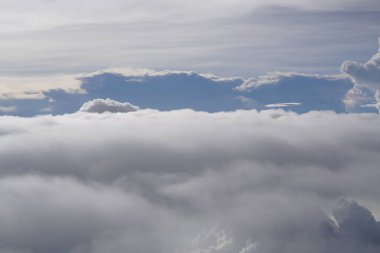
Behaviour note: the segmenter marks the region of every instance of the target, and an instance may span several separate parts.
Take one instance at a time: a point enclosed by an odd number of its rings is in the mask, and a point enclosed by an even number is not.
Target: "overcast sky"
[[[112,67],[123,67],[186,70],[194,70],[200,72],[210,72],[220,75],[249,77],[271,71],[297,71],[311,73],[336,73],[341,63],[347,59],[365,61],[375,49],[380,27],[380,4],[378,0],[320,1],[303,0],[268,1],[261,0],[215,1],[133,0],[122,1],[118,0],[103,1],[99,0],[65,0],[49,1],[41,0],[19,1],[6,1],[0,0],[0,74],[15,76],[92,72]]]

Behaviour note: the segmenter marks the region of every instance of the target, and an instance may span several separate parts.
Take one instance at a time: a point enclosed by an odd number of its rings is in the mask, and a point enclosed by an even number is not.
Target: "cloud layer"
[[[32,0],[27,2],[17,1],[13,4],[1,3],[1,11],[2,21],[12,21],[5,31],[10,29],[17,30],[44,29],[43,28],[73,24],[84,23],[146,22],[153,21],[160,21],[173,22],[176,18],[181,17],[182,21],[202,19],[236,17],[249,13],[259,8],[268,7],[296,8],[306,10],[376,10],[380,10],[378,2],[374,0],[366,0],[362,1],[354,0],[316,1],[306,0],[301,1],[295,0],[287,0],[285,1],[273,0],[268,1],[260,0],[251,1],[247,0],[241,0],[234,2],[224,0],[220,1],[211,0],[206,2],[199,0],[195,0],[190,3],[186,1],[162,0],[158,0],[153,5],[150,1],[144,0],[143,1],[131,0],[124,1],[118,0],[111,0],[107,2],[100,0],[93,1],[83,0],[78,1],[68,0],[59,0],[47,3],[42,0]]]
[[[150,110],[141,110],[124,114],[93,114],[80,112],[62,116],[43,116],[31,118],[0,117],[0,141],[0,200],[0,239],[2,252],[73,252],[77,253],[98,252],[166,252],[210,253],[293,252],[361,252],[370,253],[379,251],[379,226],[374,215],[379,216],[378,198],[380,135],[378,114],[338,114],[327,112],[314,112],[301,115],[280,110],[258,111],[240,111],[214,114],[184,110],[165,112]],[[360,204],[346,200],[336,201],[340,198],[355,199],[370,206],[373,214]]]

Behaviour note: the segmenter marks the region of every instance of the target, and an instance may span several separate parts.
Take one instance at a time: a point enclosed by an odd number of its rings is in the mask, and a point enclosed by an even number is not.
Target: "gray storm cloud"
[[[337,114],[330,112],[314,112],[300,115],[279,110],[212,113],[185,110],[162,112],[154,110],[141,110],[124,114],[78,113],[60,116],[41,116],[32,118],[0,117],[0,201],[0,252],[73,252],[77,253],[124,252],[206,253],[299,252],[358,252],[371,253],[380,251],[378,216],[380,212],[378,204],[380,173],[378,169],[380,146],[380,118],[374,114]],[[358,202],[370,204],[372,213]],[[340,198],[359,201],[339,200]]]

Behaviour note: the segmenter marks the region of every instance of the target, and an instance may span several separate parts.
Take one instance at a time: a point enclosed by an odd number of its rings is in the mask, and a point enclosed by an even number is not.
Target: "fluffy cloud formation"
[[[314,112],[300,115],[279,110],[226,112],[213,114],[188,110],[170,111],[140,110],[135,112],[116,114],[78,113],[60,116],[42,116],[31,118],[1,117],[0,124],[0,177],[0,239],[2,252],[64,252],[87,253],[94,252],[223,253],[282,252],[289,253],[378,252],[380,248],[378,224],[374,216],[379,217],[378,197],[380,137],[380,118],[375,114],[336,114],[332,112]],[[339,198],[353,199],[370,204],[372,212],[355,202],[343,200],[334,205]]]
[[[342,64],[341,68],[342,72],[346,74],[357,84],[361,86],[376,90],[380,89],[380,47],[379,52],[374,55],[367,63],[363,64],[351,61],[347,61]],[[379,39],[379,45],[380,43],[380,37]]]
[[[109,99],[105,99],[95,99],[91,101],[85,102],[79,110],[79,112],[100,113],[109,112],[113,113],[120,112],[130,112],[139,110],[139,107],[133,105],[129,103],[123,103]]]
[[[352,108],[356,106],[369,106],[376,107],[380,112],[380,47],[379,52],[374,55],[367,63],[363,64],[351,61],[347,61],[343,63],[341,67],[341,71],[347,75],[355,84],[355,86],[347,95],[345,100],[347,105]],[[380,37],[379,39],[379,45],[380,43]]]

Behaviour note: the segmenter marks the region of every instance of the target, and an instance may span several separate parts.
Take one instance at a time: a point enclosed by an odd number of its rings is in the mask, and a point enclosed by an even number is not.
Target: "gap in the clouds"
[[[275,107],[302,113],[314,110],[331,110],[337,112],[345,112],[346,110],[343,100],[347,92],[353,87],[353,83],[347,78],[340,76],[326,76],[291,73],[273,73],[254,79],[245,80],[241,78],[222,78],[211,75],[198,74],[194,72],[176,71],[166,71],[141,74],[129,74],[113,72],[102,72],[79,78],[81,92],[54,89],[43,92],[43,98],[25,99],[1,99],[0,104],[3,109],[1,113],[7,115],[30,116],[50,113],[55,115],[76,112],[84,103],[96,99],[109,99],[124,103],[128,102],[141,108],[151,108],[161,110],[172,110],[189,108],[194,110],[211,112],[230,111],[241,109],[252,109],[261,110],[271,107]],[[362,107],[362,111],[371,112],[376,112],[376,108]]]
[[[232,111],[240,109],[251,109],[262,110],[268,108],[280,108],[300,113],[316,110],[331,110],[339,113],[346,112],[365,112],[376,113],[380,108],[380,92],[379,85],[380,53],[378,52],[365,64],[347,61],[342,64],[341,69],[342,74],[328,75],[309,74],[292,72],[272,72],[255,78],[245,79],[238,77],[223,78],[210,74],[201,74],[191,71],[163,71],[143,70],[134,72],[112,71],[100,71],[82,76],[72,77],[72,83],[78,83],[78,87],[74,89],[53,88],[43,90],[39,93],[35,91],[25,91],[17,98],[8,93],[0,93],[0,112],[4,115],[32,116],[49,113],[56,115],[76,112],[84,103],[97,99],[108,99],[122,103],[129,103],[142,108],[150,108],[162,110],[190,109],[209,112]]]

